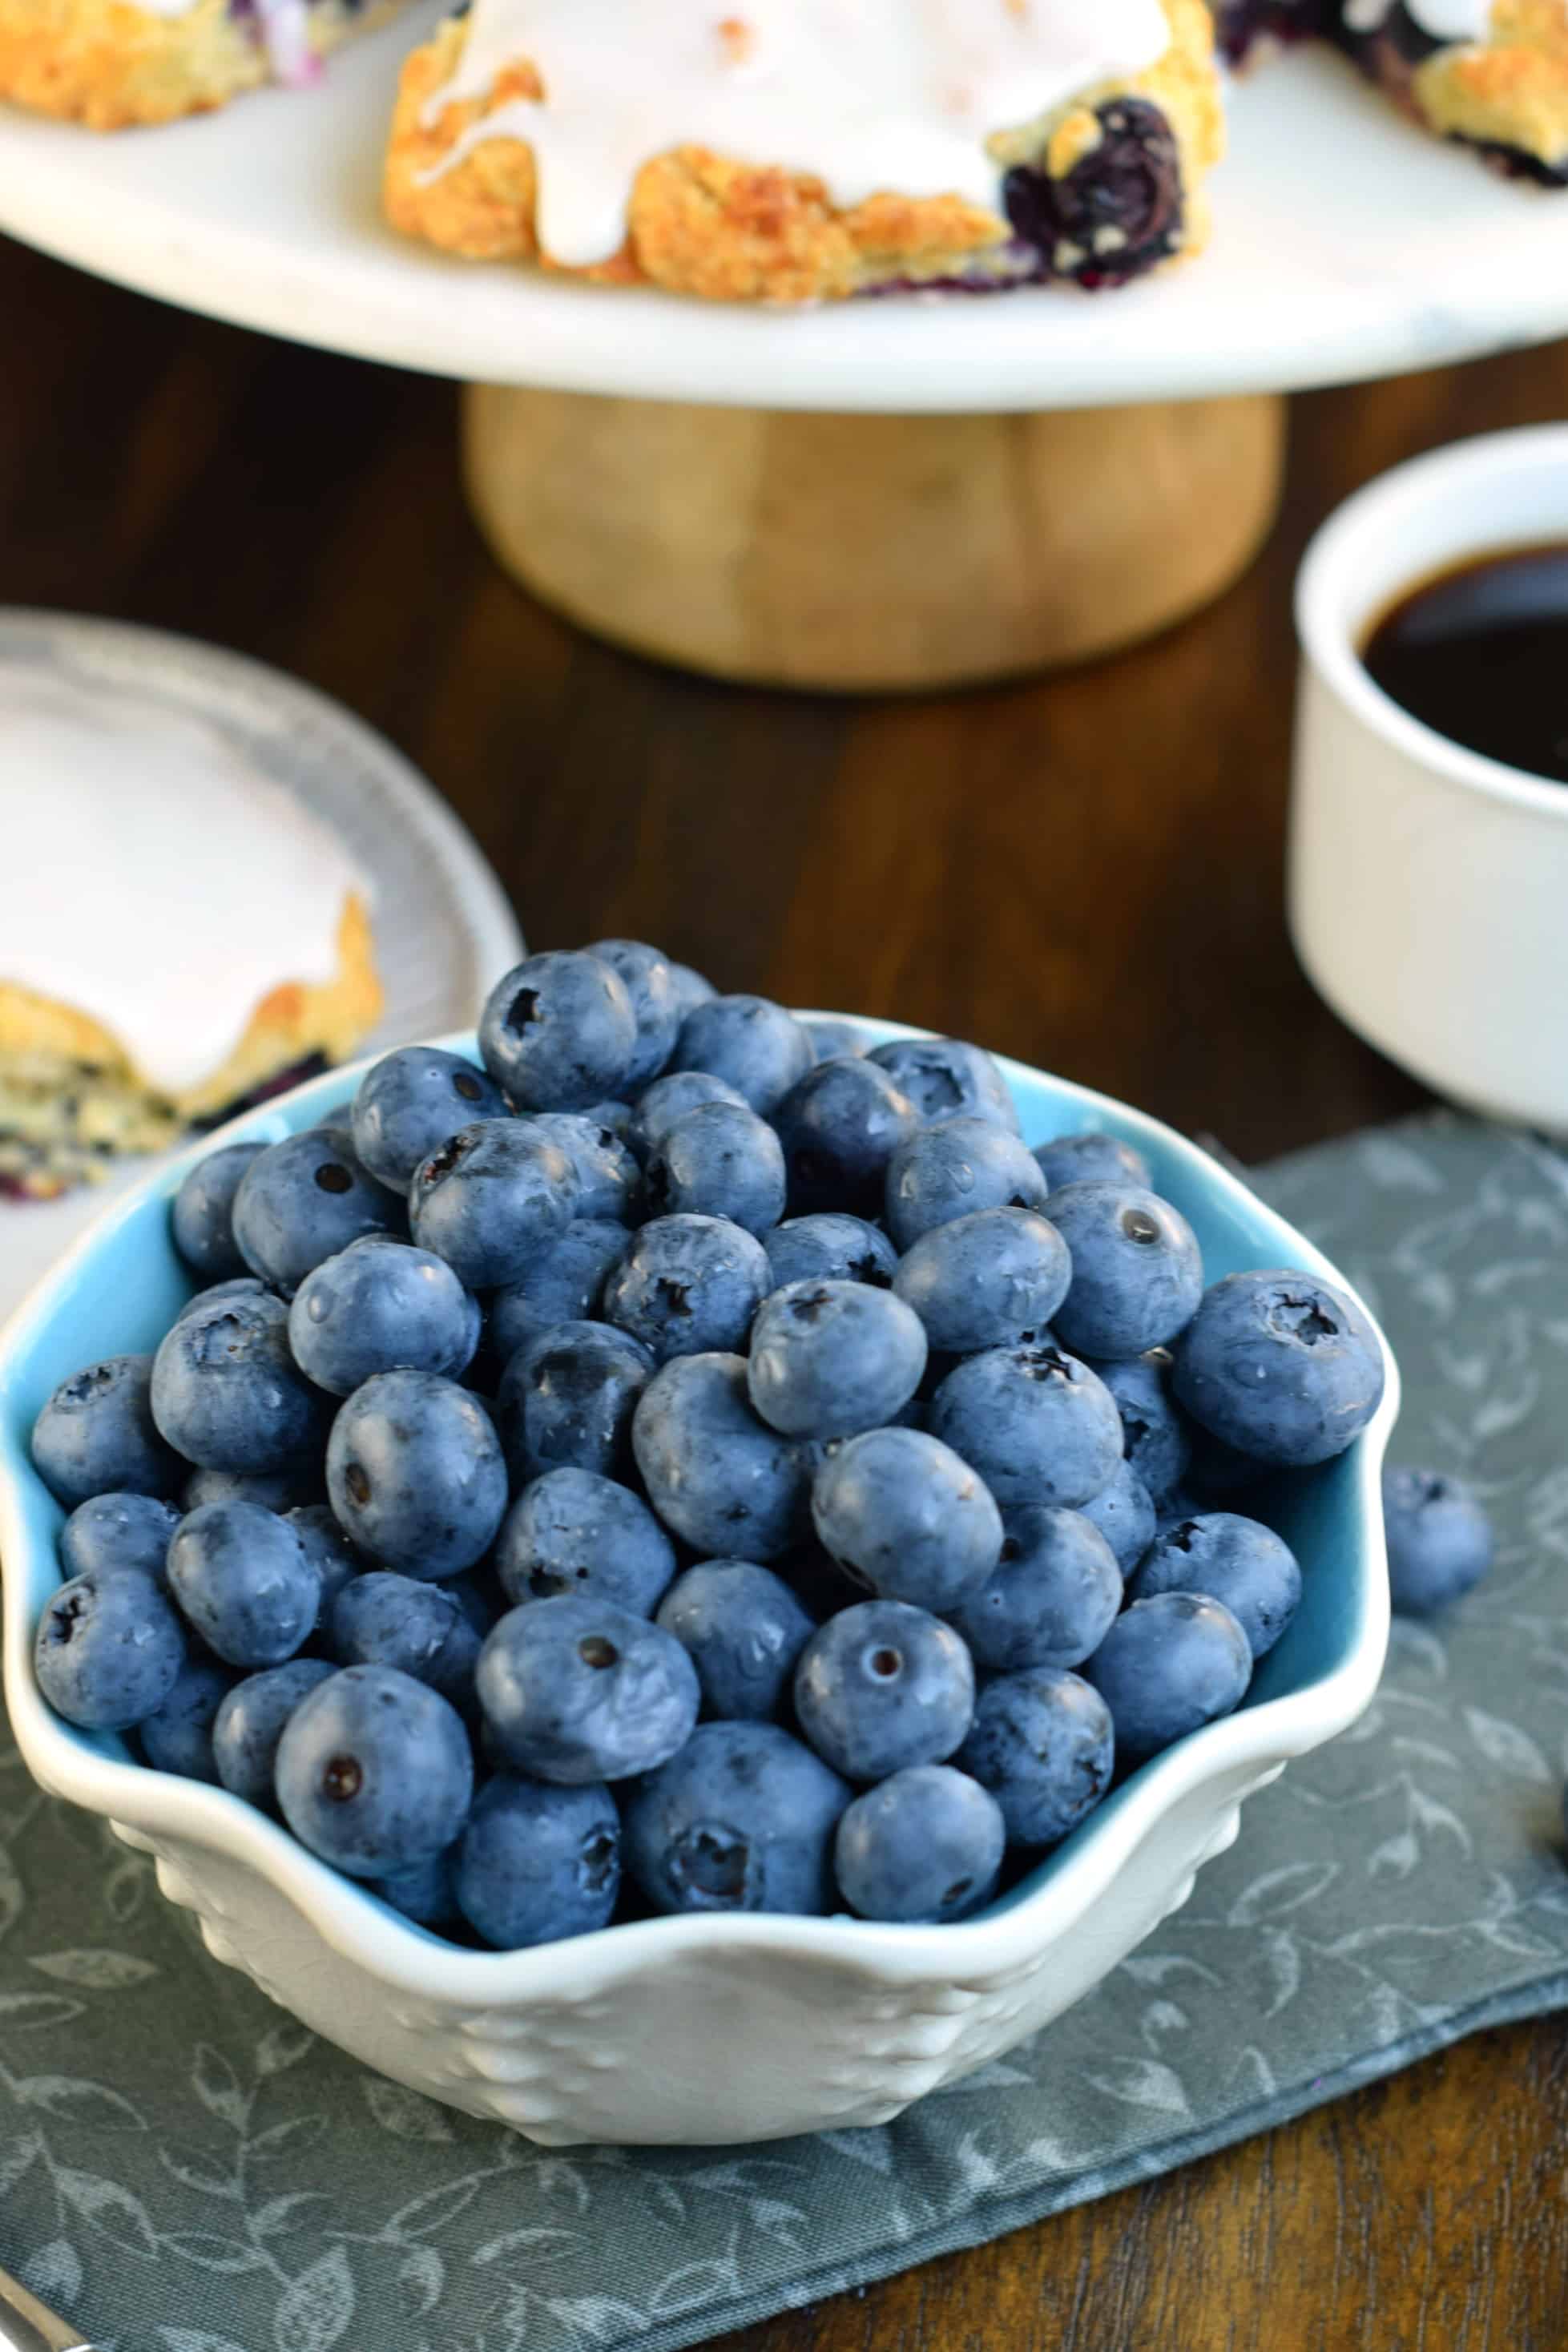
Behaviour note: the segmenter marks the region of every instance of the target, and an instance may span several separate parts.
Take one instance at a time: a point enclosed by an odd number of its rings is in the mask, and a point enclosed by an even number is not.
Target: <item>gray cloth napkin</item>
[[[1364,1723],[1248,1804],[1237,1846],[1201,1873],[1194,1898],[1081,2006],[1025,2048],[890,2126],[750,2150],[544,2153],[379,2079],[301,2029],[215,1962],[99,1822],[38,1797],[9,1747],[0,1752],[0,2258],[110,2352],[580,2352],[678,2347],[1009,2230],[1255,2133],[1486,2024],[1568,2003],[1568,1888],[1558,1803],[1568,1719],[1568,1171],[1530,1140],[1441,1115],[1306,1152],[1267,1171],[1260,1189],[1318,1239],[1377,1307],[1403,1362],[1407,1399],[1396,1452],[1472,1477],[1496,1515],[1501,1543],[1494,1578],[1438,1628],[1398,1626],[1383,1693]]]

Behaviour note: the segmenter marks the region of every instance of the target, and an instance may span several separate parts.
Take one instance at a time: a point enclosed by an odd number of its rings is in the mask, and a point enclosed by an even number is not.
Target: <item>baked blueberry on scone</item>
[[[526,259],[615,284],[644,282],[706,299],[792,303],[918,287],[983,290],[1055,280],[1090,289],[1119,286],[1203,245],[1207,230],[1204,183],[1224,143],[1212,23],[1203,0],[737,0],[730,14],[704,0],[477,0],[447,21],[405,64],[387,165],[386,209],[398,228],[470,258]]]
[[[47,1199],[103,1176],[116,1156],[164,1150],[183,1136],[351,1053],[378,1018],[382,1003],[364,884],[335,835],[202,721],[172,716],[115,688],[82,690],[0,667],[0,730],[5,748],[0,801],[0,1196]]]
[[[298,86],[313,79],[322,58],[348,36],[395,15],[404,0],[0,0],[0,97],[101,130],[157,123],[210,109],[270,80]]]
[[[1218,46],[1232,63],[1242,63],[1273,41],[1319,35],[1333,39],[1406,112],[1438,136],[1471,146],[1504,173],[1553,186],[1568,185],[1568,0],[1221,0],[1216,9]]]

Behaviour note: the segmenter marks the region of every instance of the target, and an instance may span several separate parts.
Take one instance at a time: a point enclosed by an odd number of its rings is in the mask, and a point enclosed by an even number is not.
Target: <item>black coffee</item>
[[[1374,680],[1405,710],[1458,744],[1545,779],[1568,784],[1568,543],[1516,548],[1473,559],[1427,580],[1403,595],[1375,625],[1363,649],[1363,662]]]

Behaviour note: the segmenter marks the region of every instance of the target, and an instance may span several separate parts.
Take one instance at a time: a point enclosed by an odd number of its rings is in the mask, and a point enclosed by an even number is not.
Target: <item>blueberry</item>
[[[434,1690],[392,1668],[357,1665],[334,1675],[306,1695],[290,1715],[277,1745],[275,1770],[277,1796],[288,1826],[306,1847],[350,1875],[377,1879],[431,1861],[457,1837],[467,1816],[473,1794],[473,1762],[468,1736],[456,1711]]]
[[[1103,1493],[1080,1507],[1081,1513],[1107,1540],[1124,1576],[1129,1575],[1155,1538],[1157,1527],[1156,1510],[1145,1485],[1129,1461],[1122,1462]]]
[[[444,1580],[443,1589],[455,1599],[465,1617],[484,1640],[508,1606],[491,1565],[484,1562],[477,1568]]]
[[[234,1685],[219,1704],[212,1732],[212,1748],[217,1778],[225,1788],[263,1811],[276,1811],[274,1769],[278,1741],[293,1712],[308,1695],[334,1674],[334,1667],[321,1659],[298,1658],[254,1675]]]
[[[361,1082],[351,1108],[352,1141],[359,1160],[381,1184],[405,1194],[417,1167],[461,1129],[481,1119],[506,1118],[508,1108],[505,1097],[487,1075],[465,1058],[434,1046],[415,1045],[393,1051],[373,1065]]]
[[[646,1620],[598,1600],[565,1596],[529,1603],[505,1615],[483,1645],[478,1664],[478,1695],[489,1733],[508,1764],[538,1779],[570,1785],[623,1779],[654,1769],[683,1747],[698,1717],[699,1687],[692,1663],[677,1640]]]
[[[461,1840],[423,1864],[369,1881],[370,1891],[406,1917],[422,1926],[439,1927],[456,1919],[459,1909],[456,1889],[456,1866]]]
[[[153,1397],[153,1357],[132,1353],[107,1358],[68,1377],[53,1391],[34,1423],[31,1445],[33,1464],[52,1494],[67,1509],[114,1490],[166,1498],[172,1491],[181,1472],[156,1416]]]
[[[507,1472],[499,1438],[485,1408],[466,1391],[428,1373],[399,1370],[375,1376],[343,1404],[333,1425],[327,1457],[328,1495],[339,1524],[358,1548],[382,1565],[435,1581],[472,1566],[490,1549],[508,1499]]]
[[[722,1559],[697,1564],[678,1579],[660,1604],[656,1622],[683,1644],[696,1669],[705,1715],[733,1720],[768,1720],[780,1710],[800,1654],[816,1625],[789,1585],[770,1570],[744,1560]]]
[[[188,1656],[162,1705],[138,1726],[138,1737],[144,1759],[154,1769],[214,1784],[220,1780],[214,1754],[214,1724],[222,1703],[235,1685],[235,1675],[209,1658]]]
[[[445,1260],[466,1287],[479,1290],[517,1281],[543,1249],[562,1234],[577,1213],[580,1187],[571,1163],[557,1145],[531,1132],[523,1121],[490,1119],[465,1127],[416,1170],[410,1190],[410,1223],[414,1242]]]
[[[1209,1287],[1176,1349],[1173,1384],[1178,1402],[1216,1437],[1260,1461],[1293,1467],[1320,1464],[1343,1453],[1371,1420],[1384,1397],[1384,1356],[1375,1329],[1359,1304],[1338,1288],[1305,1273],[1285,1270],[1234,1274]]]
[[[140,1570],[120,1570],[108,1575],[92,1570],[60,1586],[46,1605],[36,1633],[34,1655],[37,1682],[49,1705],[74,1725],[94,1730],[123,1730],[146,1720],[169,1696],[184,1662],[187,1648],[175,1612],[154,1579]]]
[[[815,1055],[808,1032],[779,1004],[754,994],[718,996],[695,1009],[683,1021],[672,1066],[676,1069],[707,1072],[732,1084],[758,1114],[766,1118],[814,1062]]]
[[[711,1102],[684,1114],[669,1127],[650,1153],[645,1172],[648,1207],[653,1217],[685,1214],[725,1217],[756,1235],[767,1232],[782,1218],[786,1199],[785,1157],[774,1129],[745,1106]]]
[[[864,1057],[868,1052],[864,1032],[853,1022],[837,1018],[807,1019],[802,1024],[810,1038],[819,1062],[852,1057]]]
[[[1107,1790],[1113,1771],[1115,1741],[1111,1713],[1100,1694],[1075,1673],[1034,1667],[991,1682],[979,1694],[972,1732],[957,1755],[958,1767],[989,1790],[1001,1810],[1009,1843],[1037,1849],[1058,1843],[1092,1811]]]
[[[348,1127],[314,1128],[287,1138],[262,1151],[245,1172],[234,1200],[233,1221],[235,1242],[246,1265],[277,1289],[289,1294],[317,1265],[366,1234],[404,1230],[402,1202],[375,1181],[358,1160]]]
[[[266,1147],[258,1143],[240,1143],[216,1149],[199,1160],[184,1178],[172,1202],[171,1212],[172,1237],[182,1258],[199,1275],[214,1283],[245,1274],[245,1263],[234,1236],[232,1218],[235,1197],[243,1176]]]
[[[318,1386],[339,1397],[346,1396],[377,1372],[406,1367],[456,1378],[470,1362],[478,1333],[470,1297],[446,1263],[428,1252],[402,1244],[355,1244],[311,1270],[297,1291],[289,1311],[289,1340],[296,1362]]]
[[[849,1785],[787,1732],[769,1723],[715,1723],[698,1727],[682,1751],[632,1794],[623,1822],[627,1868],[647,1899],[666,1913],[737,1911],[822,1916],[832,1909],[831,1846],[836,1825],[852,1794]]]
[[[1079,1181],[1103,1181],[1146,1188],[1152,1186],[1152,1171],[1145,1156],[1130,1144],[1111,1134],[1096,1130],[1056,1138],[1035,1148],[1033,1155],[1051,1192]]]
[[[1031,1667],[1074,1668],[1097,1650],[1122,1606],[1124,1577],[1105,1537],[1079,1512],[1033,1505],[1009,1516],[999,1564],[987,1583],[951,1613],[978,1665],[1002,1674]]]
[[[781,1288],[798,1280],[847,1279],[883,1289],[892,1286],[900,1260],[886,1234],[865,1220],[845,1214],[818,1213],[787,1221],[762,1236],[771,1275],[768,1289]]]
[[[688,1006],[678,991],[670,964],[659,950],[640,941],[613,939],[592,943],[588,951],[613,967],[627,989],[636,1023],[637,1041],[633,1059],[622,1083],[629,1092],[641,1087],[657,1076],[667,1065]]]
[[[960,1116],[979,1117],[1016,1135],[1020,1131],[1019,1116],[1001,1072],[989,1054],[976,1045],[952,1038],[895,1040],[873,1049],[869,1058],[891,1076],[900,1091],[913,1102],[922,1121],[928,1124]]]
[[[1067,1244],[1071,1261],[1071,1285],[1054,1319],[1058,1337],[1069,1349],[1098,1358],[1129,1358],[1171,1342],[1192,1318],[1203,1293],[1202,1256],[1196,1237],[1181,1212],[1149,1190],[1107,1181],[1079,1181],[1052,1192],[1046,1213]]]
[[[1038,165],[1018,164],[1003,179],[1004,207],[1017,237],[1039,251],[1046,277],[1071,279],[1087,290],[1122,286],[1173,256],[1183,244],[1185,205],[1180,150],[1169,120],[1160,107],[1145,99],[1122,94],[1094,109],[1100,135],[1061,177]]]
[[[616,1906],[621,1878],[621,1826],[612,1793],[601,1783],[553,1787],[501,1773],[482,1790],[458,1848],[456,1896],[463,1914],[485,1941],[502,1950],[523,1948],[594,1930],[609,1924]]]
[[[1489,1570],[1493,1558],[1494,1536],[1489,1518],[1473,1492],[1459,1480],[1428,1470],[1393,1467],[1383,1474],[1383,1499],[1393,1607],[1403,1613],[1423,1615],[1441,1609],[1472,1588]]]
[[[1009,1349],[991,1349],[965,1360],[941,1384],[928,1410],[928,1427],[977,1470],[1004,1509],[1035,1502],[1078,1509],[1107,1486],[1122,1457],[1122,1426],[1113,1400],[1092,1370],[1053,1345],[1036,1344]]]
[[[581,1113],[570,1115],[582,1117],[594,1128],[607,1129],[617,1141],[630,1148],[628,1141],[632,1115],[631,1104],[626,1100],[616,1098],[603,1098]]]
[[[555,951],[529,957],[497,982],[484,1008],[478,1033],[481,1055],[488,1073],[521,1110],[577,1110],[622,1092],[641,1050],[637,1016],[626,985],[614,967],[591,952]]]
[[[699,1006],[713,1002],[717,992],[712,982],[690,966],[670,959],[669,968],[677,1006],[682,1021]]]
[[[977,1210],[936,1226],[917,1238],[899,1264],[894,1284],[894,1292],[920,1317],[932,1349],[958,1356],[1045,1337],[1067,1292],[1072,1270],[1065,1243],[1052,1223],[1030,1210],[1005,1207]]]
[[[193,1471],[180,1491],[181,1512],[187,1514],[213,1502],[246,1501],[282,1514],[318,1501],[324,1489],[319,1460],[314,1456],[291,1463],[280,1470],[253,1472],[203,1469]]]
[[[1006,1842],[1003,1816],[995,1798],[974,1779],[946,1765],[910,1767],[854,1800],[840,1821],[835,1842],[835,1873],[841,1893],[852,1909],[866,1919],[908,1923],[946,1923],[967,1916],[988,1901],[997,1885]]]
[[[609,1324],[587,1321],[561,1324],[527,1344],[509,1362],[497,1394],[497,1422],[507,1464],[515,1480],[521,1482],[561,1467],[573,1467],[613,1477],[630,1465],[630,1433],[633,1411],[654,1369],[654,1358],[636,1339]]]
[[[490,1304],[490,1339],[497,1359],[504,1364],[524,1345],[563,1322],[597,1319],[607,1276],[627,1251],[630,1237],[622,1223],[599,1219],[577,1218],[556,1238],[547,1243],[517,1280],[497,1291]]]
[[[887,1174],[885,1210],[887,1226],[899,1251],[907,1251],[927,1232],[983,1208],[1038,1209],[1045,1200],[1046,1185],[1030,1153],[1017,1137],[983,1117],[964,1116],[941,1120],[921,1128],[892,1155]]]
[[[462,1712],[470,1710],[481,1638],[455,1598],[443,1587],[388,1571],[374,1571],[355,1577],[340,1592],[329,1621],[331,1654],[341,1665],[372,1664],[392,1667],[434,1688]]]
[[[894,1150],[916,1129],[920,1116],[886,1071],[866,1058],[851,1056],[821,1062],[800,1079],[771,1114],[783,1149],[790,1208],[798,1213],[833,1209],[874,1215],[882,1207],[888,1165]]]
[[[601,1307],[606,1320],[632,1334],[662,1363],[674,1358],[744,1348],[758,1307],[773,1285],[768,1257],[759,1241],[727,1218],[681,1215],[657,1218],[643,1227],[604,1284]]]
[[[250,1502],[206,1504],[183,1519],[168,1555],[168,1582],[187,1621],[219,1658],[236,1667],[256,1668],[281,1664],[292,1656],[315,1629],[320,1612],[320,1577],[295,1529],[286,1519]]]
[[[834,1448],[816,1475],[812,1492],[812,1519],[819,1540],[835,1559],[852,1570],[883,1597],[944,1612],[980,1588],[997,1566],[1003,1540],[1002,1522],[994,1499],[975,1472],[948,1447],[923,1432],[883,1428]]]
[[[651,1501],[665,1526],[701,1554],[718,1557],[735,1554],[768,1562],[785,1551],[806,1532],[813,1461],[810,1450],[778,1435],[755,1414],[748,1401],[746,1360],[730,1353],[707,1353],[674,1359],[661,1369],[643,1393],[633,1419],[633,1454]]]
[[[1172,1396],[1169,1382],[1169,1360],[1155,1356],[1135,1356],[1126,1360],[1097,1362],[1093,1369],[1116,1402],[1123,1426],[1124,1458],[1142,1481],[1157,1508],[1185,1483],[1193,1455],[1191,1426]]]
[[[716,1101],[739,1108],[749,1108],[743,1094],[725,1080],[703,1070],[680,1070],[656,1079],[637,1097],[625,1139],[635,1156],[645,1161],[672,1127],[690,1111]]]
[[[915,1393],[925,1369],[926,1341],[919,1318],[892,1292],[850,1282],[802,1282],[776,1292],[760,1307],[752,1329],[747,1387],[753,1406],[770,1426],[788,1435],[827,1439],[852,1435],[886,1425]]]
[[[793,1685],[797,1718],[809,1743],[836,1771],[859,1783],[875,1782],[909,1767],[946,1761],[968,1733],[975,1705],[975,1676],[969,1652],[956,1631],[922,1609],[877,1599],[851,1607],[819,1628],[800,1657]]]
[[[123,1491],[99,1495],[78,1505],[61,1528],[58,1543],[60,1562],[68,1580],[90,1572],[107,1573],[120,1569],[135,1569],[163,1583],[169,1545],[180,1517],[170,1505],[150,1496]]]
[[[214,1284],[193,1294],[180,1309],[175,1320],[180,1320],[211,1304],[242,1298],[251,1299],[267,1298],[277,1300],[277,1295],[256,1275],[243,1275]]]
[[[573,1113],[531,1113],[518,1122],[522,1133],[554,1145],[569,1160],[579,1183],[574,1216],[580,1219],[611,1220],[623,1225],[638,1222],[642,1210],[642,1173],[637,1160],[621,1137],[588,1116]]]
[[[1301,1572],[1293,1552],[1272,1529],[1251,1518],[1228,1513],[1212,1513],[1186,1519],[1161,1531],[1128,1590],[1136,1601],[1176,1591],[1205,1595],[1224,1604],[1243,1628],[1254,1660],[1261,1658],[1282,1635],[1296,1612],[1301,1594]]]
[[[287,1345],[287,1311],[280,1301],[270,1297],[219,1301],[176,1321],[162,1341],[152,1364],[152,1410],[162,1435],[191,1462],[204,1469],[251,1475],[295,1468],[323,1444],[328,1418],[326,1401],[293,1363]]]
[[[496,1548],[496,1566],[504,1592],[517,1605],[572,1593],[591,1601],[603,1601],[639,1616],[652,1616],[675,1574],[676,1558],[671,1540],[641,1497],[607,1476],[571,1467],[551,1471],[528,1486],[507,1515]]]
[[[1166,1591],[1137,1601],[1114,1622],[1098,1653],[1086,1664],[1085,1676],[1103,1696],[1114,1722],[1117,1750],[1124,1759],[1150,1756],[1206,1724],[1232,1712],[1246,1693],[1252,1674],[1252,1653],[1246,1633],[1231,1611],[1219,1601],[1191,1591]]]

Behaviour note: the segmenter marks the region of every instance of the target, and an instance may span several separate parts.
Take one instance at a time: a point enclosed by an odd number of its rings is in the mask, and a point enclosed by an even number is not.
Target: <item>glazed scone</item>
[[[342,40],[396,14],[405,0],[0,0],[0,98],[100,130],[154,124],[212,109],[271,79],[298,85],[313,79],[321,58]]]
[[[1568,185],[1568,0],[1228,0],[1218,9],[1220,46],[1234,62],[1244,62],[1262,43],[1319,35],[1333,39],[1407,113],[1437,136],[1472,146],[1500,171],[1552,186]]]
[[[0,1192],[46,1199],[103,1174],[115,1157],[165,1149],[192,1127],[211,1122],[312,1068],[349,1056],[378,1018],[382,1004],[365,884],[335,836],[204,722],[167,712],[119,688],[74,687],[0,667]]]
[[[389,148],[384,194],[389,218],[402,231],[470,258],[531,260],[611,284],[647,283],[710,299],[790,304],[922,286],[982,290],[1054,278],[1092,289],[1123,284],[1205,242],[1205,180],[1223,149],[1223,118],[1206,0],[744,0],[727,16],[697,0],[476,0],[406,61]]]

